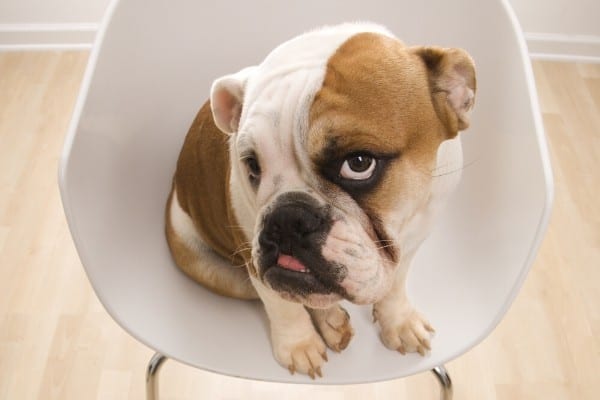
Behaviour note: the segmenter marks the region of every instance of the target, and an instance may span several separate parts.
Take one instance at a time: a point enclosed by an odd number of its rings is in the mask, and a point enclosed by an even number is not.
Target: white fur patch
[[[200,237],[191,218],[181,207],[178,199],[176,190],[174,189],[170,207],[170,219],[172,227],[178,238],[191,250],[195,252],[211,252],[212,250],[204,242]]]
[[[371,304],[378,300],[390,289],[393,266],[385,264],[385,258],[380,255],[381,251],[373,240],[366,233],[361,225],[352,218],[345,218],[334,223],[327,237],[322,249],[322,255],[328,261],[345,266],[347,275],[340,284],[345,290],[353,302],[359,304]]]

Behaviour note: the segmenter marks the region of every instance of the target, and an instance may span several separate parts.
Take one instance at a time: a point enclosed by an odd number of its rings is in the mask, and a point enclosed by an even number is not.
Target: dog
[[[369,23],[349,23],[312,30],[277,46],[260,64],[214,80],[208,101],[200,109],[186,137],[178,159],[166,211],[166,236],[174,261],[184,273],[216,293],[236,298],[262,300],[269,322],[273,355],[284,368],[316,378],[327,359],[327,347],[337,352],[347,347],[354,333],[348,313],[339,304],[341,300],[372,307],[374,321],[379,325],[382,344],[401,353],[429,351],[433,327],[410,303],[404,288],[411,260],[461,177],[462,153],[459,132],[467,128],[476,90],[474,61],[463,49],[431,47],[407,47],[384,27]]]

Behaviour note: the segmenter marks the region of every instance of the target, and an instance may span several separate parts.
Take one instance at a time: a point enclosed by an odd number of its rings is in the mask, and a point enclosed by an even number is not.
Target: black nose
[[[259,240],[263,253],[281,253],[294,255],[311,249],[315,249],[324,237],[328,228],[327,208],[322,207],[310,196],[301,192],[292,192],[281,196],[274,205],[271,212],[265,215],[263,227]]]

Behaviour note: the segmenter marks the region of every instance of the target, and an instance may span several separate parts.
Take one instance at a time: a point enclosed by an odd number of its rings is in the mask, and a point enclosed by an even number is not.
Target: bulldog
[[[413,257],[461,176],[462,154],[458,133],[468,127],[477,87],[472,58],[462,49],[431,47],[407,47],[385,28],[374,24],[360,23],[325,27],[301,35],[278,46],[260,64],[217,79],[212,85],[210,98],[199,111],[188,132],[178,160],[166,212],[166,235],[174,260],[184,273],[216,293],[242,299],[260,298],[268,315],[273,353],[279,363],[293,372],[322,376],[321,368],[327,359],[326,347],[338,352],[345,349],[354,333],[348,314],[339,303],[343,300],[370,306],[384,346],[402,353],[417,352],[423,355],[429,350],[433,327],[410,303],[404,286]]]

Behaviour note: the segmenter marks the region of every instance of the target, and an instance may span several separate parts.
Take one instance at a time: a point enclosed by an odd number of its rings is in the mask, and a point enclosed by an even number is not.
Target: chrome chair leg
[[[158,400],[159,391],[158,376],[159,371],[164,362],[167,360],[167,357],[159,353],[155,353],[149,362],[146,375],[146,400]],[[432,370],[440,385],[440,400],[452,400],[453,396],[452,382],[446,369],[443,365],[433,368]]]
[[[146,376],[146,400],[157,400],[159,393],[158,374],[159,370],[162,365],[167,359],[167,357],[159,353],[155,353],[149,362],[147,369]]]
[[[440,385],[440,400],[452,400],[453,396],[453,392],[452,383],[449,375],[444,365],[435,367],[432,371],[436,377]]]

